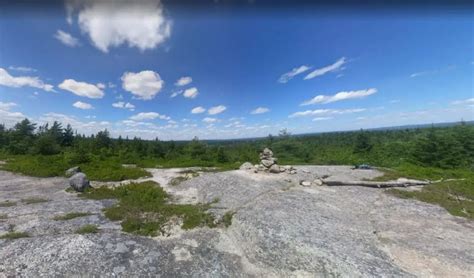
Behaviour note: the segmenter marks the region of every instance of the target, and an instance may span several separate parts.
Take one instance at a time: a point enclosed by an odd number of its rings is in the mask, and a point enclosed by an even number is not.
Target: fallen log
[[[333,181],[323,180],[323,185],[332,186],[358,186],[378,188],[400,187],[404,187],[422,185],[427,185],[433,183],[432,181],[425,181],[406,179],[399,179],[395,181],[380,182],[382,181]]]

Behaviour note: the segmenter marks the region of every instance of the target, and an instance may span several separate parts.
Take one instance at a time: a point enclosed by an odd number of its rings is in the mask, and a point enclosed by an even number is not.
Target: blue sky
[[[402,9],[361,10],[320,8],[316,6],[281,9],[258,8],[258,3],[236,8],[217,3],[198,9],[148,0],[141,4],[114,4],[110,1],[59,2],[46,8],[4,9],[0,14],[0,121],[9,126],[25,117],[41,124],[55,120],[72,124],[79,132],[88,134],[106,128],[115,136],[119,134],[145,138],[190,139],[196,136],[203,139],[238,138],[277,134],[280,129],[287,128],[292,134],[464,120],[474,120],[474,98],[473,79],[474,56],[472,10],[443,12]]]

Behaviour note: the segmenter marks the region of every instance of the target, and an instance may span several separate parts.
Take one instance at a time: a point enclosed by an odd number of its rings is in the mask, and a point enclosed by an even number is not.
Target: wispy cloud
[[[44,83],[44,82],[37,77],[25,76],[21,76],[15,77],[9,74],[5,69],[1,68],[0,69],[0,85],[17,88],[26,86],[30,87],[37,88],[47,91],[54,91],[54,86],[49,84]]]
[[[8,68],[11,70],[19,71],[24,72],[36,72],[37,70],[33,68],[20,66],[9,66]]]
[[[270,111],[270,109],[265,107],[259,107],[257,108],[252,111],[251,110],[251,114],[261,114],[266,113]]]
[[[286,83],[297,75],[298,75],[307,71],[311,68],[310,66],[302,65],[302,66],[294,68],[290,71],[281,75],[279,79],[278,80],[279,83]]]
[[[220,105],[218,106],[212,107],[208,109],[208,114],[210,115],[214,115],[219,114],[223,112],[227,109],[226,106],[222,105]]]
[[[371,95],[376,93],[378,89],[372,88],[369,89],[353,91],[343,91],[338,93],[334,95],[319,95],[313,98],[302,103],[301,102],[301,106],[316,104],[320,103],[325,104],[339,101],[343,100],[352,99],[364,98]]]
[[[193,108],[191,111],[192,114],[198,114],[203,113],[207,110],[206,109],[200,106]]]
[[[317,117],[312,120],[313,121],[323,121],[333,119],[333,117]]]
[[[116,108],[125,109],[129,109],[127,110],[134,111],[135,109],[135,105],[132,104],[128,102],[118,101],[120,102],[113,103],[112,106]]]
[[[61,30],[56,30],[58,31],[54,34],[54,38],[55,38],[65,45],[71,47],[75,47],[80,45],[80,43],[78,39],[74,37],[70,34]]]
[[[450,66],[443,68],[439,69],[429,70],[412,73],[410,76],[410,78],[413,78],[423,76],[436,74],[452,70],[453,70],[457,67],[454,65],[450,65]]]
[[[308,110],[304,111],[296,112],[288,116],[290,118],[320,115],[327,115],[344,114],[357,113],[362,112],[367,110],[364,108],[356,108],[354,109],[324,109]]]
[[[152,112],[143,112],[139,113],[130,117],[130,120],[138,121],[147,120],[151,120],[159,118],[160,119],[164,120],[168,120],[172,119],[168,116],[159,114],[160,113]]]
[[[215,118],[207,117],[202,120],[202,121],[206,123],[213,123],[217,121],[217,119]]]
[[[76,95],[80,96],[94,99],[98,99],[103,98],[104,94],[104,92],[99,88],[95,85],[84,82],[80,82],[73,79],[67,79],[62,82],[62,83],[58,85],[58,87],[64,90],[71,92]]]
[[[342,70],[343,65],[347,63],[346,58],[344,57],[342,57],[334,63],[330,65],[314,70],[304,77],[304,80],[307,80],[312,79],[316,77],[321,76],[327,73],[338,71],[338,70]]]
[[[190,84],[192,82],[192,78],[188,76],[184,77],[182,77],[178,79],[175,83],[176,86],[184,86]]]
[[[457,105],[474,105],[474,98],[468,98],[470,99],[458,100],[454,101],[450,104]]]
[[[93,109],[93,106],[91,104],[79,101],[78,101],[74,103],[73,106],[79,109],[87,110],[92,109]]]

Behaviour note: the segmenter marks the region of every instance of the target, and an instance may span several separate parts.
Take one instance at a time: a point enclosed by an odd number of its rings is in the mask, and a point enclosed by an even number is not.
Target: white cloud
[[[208,123],[213,123],[217,121],[217,120],[218,119],[214,118],[207,117],[205,118],[201,121]]]
[[[389,103],[393,104],[398,103],[401,101],[397,99],[392,99],[394,100],[390,100]]]
[[[270,111],[271,110],[265,107],[259,107],[257,108],[252,111],[251,110],[251,114],[261,114],[266,113]]]
[[[84,82],[80,82],[76,81],[73,79],[67,79],[62,82],[62,83],[58,85],[58,87],[64,90],[71,92],[76,95],[89,98],[96,99],[102,98],[104,96],[104,92],[99,88],[95,85]]]
[[[313,121],[321,121],[333,119],[333,117],[317,117],[312,120]]]
[[[96,86],[101,89],[102,89],[102,90],[106,88],[106,85],[103,83],[97,83]]]
[[[79,40],[68,33],[61,30],[56,30],[58,31],[54,34],[54,38],[55,38],[65,45],[71,47],[75,47],[80,45]]]
[[[175,85],[178,86],[184,86],[190,84],[192,82],[192,78],[190,77],[182,77],[176,81]]]
[[[193,88],[186,89],[183,94],[185,98],[195,98],[198,94],[198,89],[195,87],[191,87]]]
[[[297,75],[298,75],[305,72],[311,68],[310,66],[302,65],[302,66],[295,68],[294,68],[289,72],[286,73],[282,75],[281,76],[278,80],[279,83],[286,83]]]
[[[92,109],[93,109],[93,106],[91,104],[79,101],[76,102],[72,105],[77,108],[85,110]]]
[[[124,73],[121,78],[122,84],[123,89],[130,92],[138,98],[144,100],[149,100],[154,98],[156,94],[158,94],[163,87],[164,83],[159,74],[153,71],[147,70],[138,73],[128,72]]]
[[[183,90],[179,90],[179,91],[172,92],[172,95],[171,93],[170,98],[173,98],[183,93]]]
[[[463,104],[470,105],[474,105],[474,98],[468,98],[470,99],[458,100],[454,101],[450,104],[457,105],[465,105]]]
[[[126,102],[118,101],[120,102],[113,103],[112,106],[116,108],[125,109],[129,109],[127,110],[133,111],[135,110],[135,106],[132,104],[128,102],[124,103]]]
[[[376,93],[378,89],[372,88],[369,89],[353,91],[343,91],[331,96],[323,95],[319,95],[315,97],[310,100],[306,101],[301,104],[302,106],[320,103],[326,104],[329,103],[349,99],[363,98]]]
[[[135,121],[148,120],[152,120],[158,118],[164,120],[170,120],[171,118],[165,115],[160,115],[159,113],[153,112],[142,112],[130,117],[130,119]]]
[[[219,114],[226,110],[226,106],[220,105],[218,106],[212,107],[208,109],[208,114],[210,115],[214,115]]]
[[[107,0],[99,1],[77,1],[71,0],[67,6],[68,10],[68,22],[72,22],[72,16],[75,10],[78,10],[78,23],[82,32],[88,34],[94,46],[103,52],[107,53],[111,47],[117,47],[123,44],[140,49],[142,51],[154,48],[166,41],[169,37],[171,33],[171,21],[166,18],[163,14],[163,8],[159,0],[125,1],[111,1]]]
[[[36,72],[37,70],[33,68],[28,67],[16,66],[18,67],[14,66],[9,66],[9,69],[12,70],[24,72]]]
[[[207,110],[206,109],[200,106],[193,108],[191,111],[192,114],[198,114],[203,113]]]
[[[325,74],[330,72],[334,72],[340,70],[343,65],[347,63],[345,57],[343,57],[339,59],[339,60],[332,64],[315,70],[311,72],[307,75],[304,78],[304,80],[312,79],[316,77],[321,76]]]
[[[300,117],[305,116],[324,115],[341,114],[345,114],[362,112],[366,110],[365,108],[357,108],[355,109],[340,109],[342,110],[334,109],[326,109],[308,110],[304,111],[296,112],[290,115],[289,114],[289,118]]]
[[[457,67],[454,65],[450,65],[448,66],[443,68],[431,70],[416,72],[410,75],[410,78],[413,78],[427,75],[431,75],[439,73],[441,73],[453,70]]]
[[[11,110],[9,109],[15,106],[17,106],[17,104],[12,102],[6,102],[8,103],[2,102],[0,100],[0,110]]]
[[[47,91],[54,91],[53,86],[54,85],[46,84],[41,80],[37,77],[24,76],[14,77],[9,74],[4,68],[0,68],[0,85],[17,88],[27,86],[41,89]]]

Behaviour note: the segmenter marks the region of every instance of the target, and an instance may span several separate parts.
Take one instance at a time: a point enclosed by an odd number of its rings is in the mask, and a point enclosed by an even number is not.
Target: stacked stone
[[[273,153],[269,148],[265,148],[259,156],[260,160],[260,164],[255,165],[253,168],[255,173],[257,173],[263,171],[273,173],[278,173],[285,172],[291,174],[296,174],[296,169],[295,169],[291,166],[286,166],[280,167],[277,163],[277,158],[273,157]],[[246,162],[240,168],[240,169],[245,170],[250,170],[251,168],[250,163]]]

